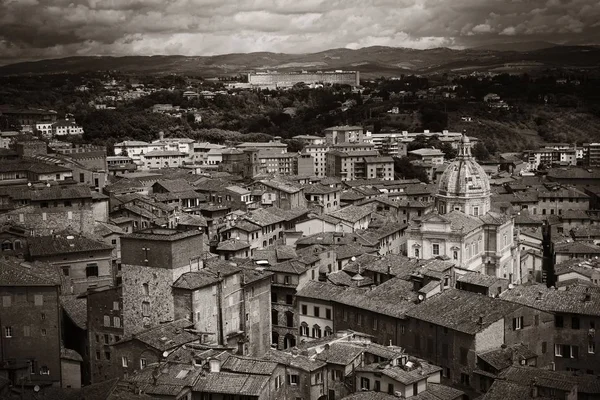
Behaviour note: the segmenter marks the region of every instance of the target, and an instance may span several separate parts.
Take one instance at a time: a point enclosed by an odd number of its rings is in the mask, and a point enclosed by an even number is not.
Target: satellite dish
[[[418,295],[418,300],[421,301],[423,301],[424,300],[424,296],[421,294]]]
[[[30,183],[29,181],[27,184],[28,187],[31,187],[32,185],[31,181]]]
[[[240,240],[240,237],[238,236],[237,235],[235,239],[237,240]]]
[[[50,187],[52,185],[48,182],[46,185],[46,187]]]
[[[354,256],[352,256],[351,259],[352,262],[355,262],[356,261],[356,257]]]
[[[36,393],[40,391],[40,387],[39,385],[35,385],[34,388],[34,392],[36,392]]]
[[[168,351],[164,351],[162,354],[163,358],[167,358],[169,354]]]
[[[515,287],[514,286],[511,282],[508,286],[508,289],[511,290]]]

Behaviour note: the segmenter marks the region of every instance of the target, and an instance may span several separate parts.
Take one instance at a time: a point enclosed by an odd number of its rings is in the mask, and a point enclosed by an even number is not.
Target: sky
[[[600,40],[600,1],[596,0],[0,0],[0,64],[21,60],[100,55],[209,55],[263,51],[294,53],[316,52],[334,48],[356,48],[378,45],[423,49],[437,47],[465,48],[510,42],[546,41],[562,44],[598,44]]]

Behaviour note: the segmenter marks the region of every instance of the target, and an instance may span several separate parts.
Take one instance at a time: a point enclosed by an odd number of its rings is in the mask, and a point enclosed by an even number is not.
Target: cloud
[[[417,48],[478,46],[505,40],[508,35],[512,40],[540,40],[579,43],[597,43],[600,36],[600,3],[596,0],[453,0],[449,2],[433,0],[45,0],[0,0],[0,53],[3,60],[32,59],[78,55],[142,55],[165,54],[210,55],[232,52],[265,51],[299,53],[320,51],[330,48],[382,45]]]

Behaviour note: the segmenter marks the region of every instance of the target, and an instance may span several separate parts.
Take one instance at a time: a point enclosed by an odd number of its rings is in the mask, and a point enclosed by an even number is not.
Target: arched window
[[[278,347],[279,339],[279,334],[277,332],[273,331],[272,334],[272,345],[276,347]]]
[[[20,240],[15,240],[14,243],[14,249],[16,250],[20,250],[22,248],[22,244]]]
[[[148,296],[149,294],[149,287],[148,283],[145,283],[141,286],[143,286],[143,291],[144,295]]]
[[[326,326],[324,330],[324,336],[326,337],[332,335],[332,329],[328,326]]]
[[[312,332],[312,337],[315,338],[321,338],[322,336],[322,332],[320,326],[315,324],[313,327]]]
[[[414,257],[416,258],[420,258],[420,250],[417,248],[415,248],[414,251]]]
[[[272,325],[278,325],[278,311],[274,309],[271,311]]]
[[[1,247],[2,251],[13,250],[13,244],[9,240],[5,240],[4,242],[3,240]]]
[[[284,338],[284,349],[291,348],[296,346],[296,339],[294,335],[290,334],[286,334]]]
[[[300,327],[300,336],[309,336],[309,328],[307,323],[305,322],[303,322]]]

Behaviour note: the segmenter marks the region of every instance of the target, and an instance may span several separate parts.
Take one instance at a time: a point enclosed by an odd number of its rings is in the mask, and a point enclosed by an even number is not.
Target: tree
[[[401,177],[405,179],[418,179],[422,182],[429,183],[429,179],[426,172],[423,168],[413,165],[408,157],[394,157],[394,170],[396,175]]]
[[[472,151],[472,155],[478,160],[487,160],[490,158],[490,154],[488,150],[483,142],[478,142],[473,146]]]

